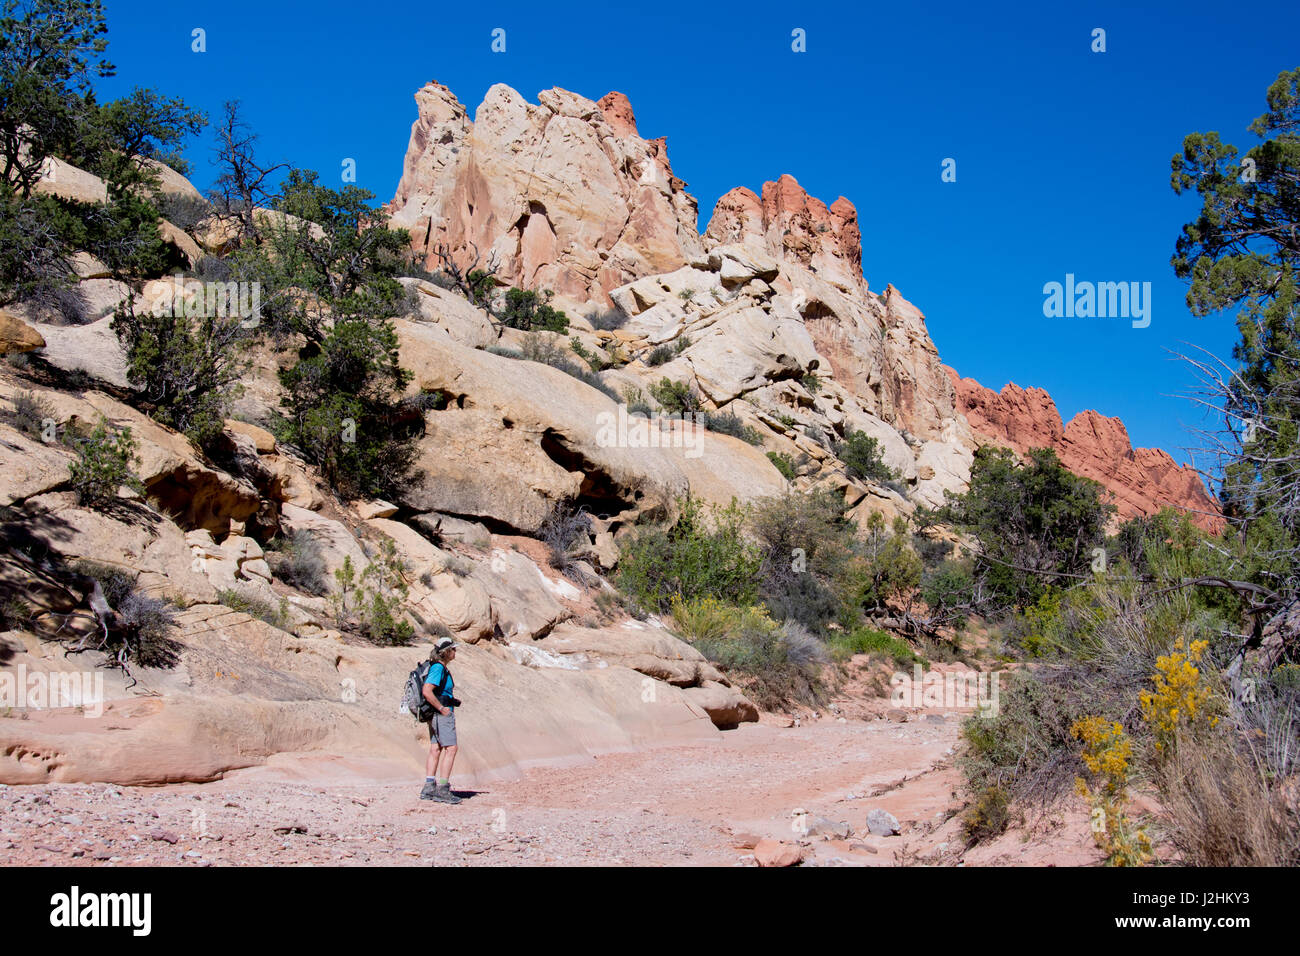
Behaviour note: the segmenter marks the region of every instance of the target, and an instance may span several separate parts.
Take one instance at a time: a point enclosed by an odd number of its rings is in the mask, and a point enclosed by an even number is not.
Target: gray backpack
[[[423,687],[429,671],[435,661],[424,660],[408,675],[399,712],[412,715],[417,722],[428,722],[436,713],[423,694]],[[444,666],[443,675],[436,688],[436,696],[441,700],[450,675],[448,669]]]

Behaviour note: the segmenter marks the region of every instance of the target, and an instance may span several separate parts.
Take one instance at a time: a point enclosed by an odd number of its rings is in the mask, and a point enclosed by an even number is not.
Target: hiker
[[[437,641],[429,659],[433,662],[426,674],[422,689],[423,697],[435,711],[429,720],[430,748],[426,763],[426,780],[420,798],[455,804],[462,801],[451,791],[449,781],[458,748],[455,721],[455,708],[461,703],[453,696],[454,682],[448,666],[455,658],[457,645],[450,637],[443,637]]]

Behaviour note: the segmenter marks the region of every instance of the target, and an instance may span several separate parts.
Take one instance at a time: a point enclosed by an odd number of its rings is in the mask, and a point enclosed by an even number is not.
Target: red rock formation
[[[866,292],[867,286],[862,274],[861,237],[856,209],[849,200],[841,196],[829,207],[806,192],[792,176],[784,173],[777,181],[764,183],[761,199],[749,189],[739,187],[728,192],[718,201],[706,232],[706,239],[718,243],[743,242],[748,237],[758,238],[772,254],[801,265],[844,291]]]
[[[1188,466],[1179,465],[1162,449],[1133,448],[1123,422],[1090,410],[1079,413],[1064,428],[1053,400],[1044,390],[1007,384],[998,394],[969,378],[961,378],[952,368],[945,367],[957,393],[957,410],[965,415],[974,432],[995,443],[1005,444],[1021,455],[1038,446],[1055,449],[1063,464],[1076,474],[1096,480],[1110,492],[1121,519],[1153,513],[1166,506],[1190,510],[1196,523],[1213,532],[1222,527],[1218,504],[1207,492],[1197,473]]]

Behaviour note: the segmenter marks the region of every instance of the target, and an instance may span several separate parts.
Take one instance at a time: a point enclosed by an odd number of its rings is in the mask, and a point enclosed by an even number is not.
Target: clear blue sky
[[[320,170],[324,182],[336,181],[343,157],[355,158],[359,184],[385,202],[395,191],[415,110],[412,93],[431,78],[445,84],[473,111],[490,85],[504,81],[534,102],[539,91],[556,85],[595,98],[616,89],[630,97],[642,136],[667,136],[671,164],[700,202],[702,230],[718,197],[736,185],[754,189],[786,172],[827,203],[844,194],[857,206],[862,227],[864,274],[875,291],[891,282],[923,311],[943,361],[995,390],[1008,381],[1049,389],[1065,420],[1086,407],[1122,417],[1136,446],[1162,446],[1181,461],[1197,440],[1184,426],[1205,423],[1193,406],[1175,395],[1193,388],[1193,375],[1166,352],[1188,341],[1228,356],[1236,335],[1230,318],[1194,320],[1168,263],[1179,229],[1197,207],[1169,189],[1169,161],[1188,131],[1217,130],[1241,148],[1253,142],[1245,127],[1264,110],[1264,91],[1280,70],[1300,67],[1300,3],[1268,0],[1246,4],[1095,2],[853,4],[515,3],[208,2],[108,0],[110,55],[119,75],[99,84],[102,99],[150,85],[217,115],[224,100],[238,98],[261,139],[261,156]],[[1042,286],[1069,273],[1092,281],[1150,281],[1153,288],[1152,324],[1135,330],[1126,319],[1044,318]],[[187,151],[200,189],[212,180],[207,134]],[[941,183],[941,161],[957,160],[957,183]],[[491,30],[506,29],[506,53],[491,53]],[[807,53],[791,52],[791,30],[806,30]],[[1095,27],[1106,29],[1107,53],[1090,52]],[[190,51],[194,27],[206,29],[207,52]]]

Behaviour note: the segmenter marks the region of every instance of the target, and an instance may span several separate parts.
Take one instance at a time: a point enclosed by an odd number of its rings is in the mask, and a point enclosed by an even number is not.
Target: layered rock
[[[782,265],[774,286],[791,293],[791,304],[806,327],[827,370],[872,413],[892,426],[922,438],[961,443],[961,425],[953,426],[955,397],[921,313],[890,284],[882,295],[871,294],[862,272],[860,231],[856,208],[842,196],[829,206],[808,194],[791,175],[764,184],[761,197],[744,188],[733,189],[719,200],[704,236],[713,253],[734,244],[764,252]]]
[[[501,83],[490,88],[471,123],[465,108],[446,87],[431,82],[415,94],[418,110],[396,196],[388,208],[394,226],[410,230],[413,247],[431,269],[439,264],[434,250],[444,245],[460,266],[469,267],[479,252],[483,263],[495,258],[502,281],[529,289],[545,288],[580,300],[603,299],[605,292],[636,277],[678,268],[702,249],[696,227],[696,202],[670,168],[664,139],[646,140],[637,133],[631,107],[621,94],[611,93],[598,103],[558,88],[542,92],[536,105]]]
[[[1121,520],[1154,513],[1164,507],[1188,510],[1200,526],[1216,531],[1222,524],[1218,504],[1208,493],[1195,469],[1178,463],[1162,449],[1133,448],[1123,421],[1088,410],[1079,413],[1065,426],[1051,397],[1045,390],[1007,384],[999,394],[947,368],[958,397],[959,407],[976,433],[988,441],[1003,444],[1022,455],[1032,448],[1046,447],[1055,450],[1064,465],[1077,474],[1096,480],[1109,491]]]

